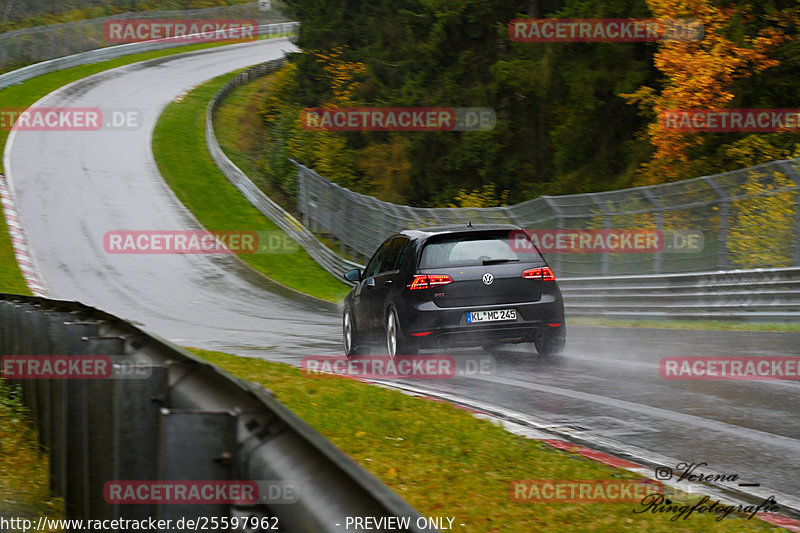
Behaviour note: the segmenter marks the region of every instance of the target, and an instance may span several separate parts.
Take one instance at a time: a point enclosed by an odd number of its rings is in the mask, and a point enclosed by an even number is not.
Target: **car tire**
[[[396,310],[392,306],[387,313],[386,324],[386,346],[389,357],[393,359],[398,355],[417,355],[419,349],[403,335]]]
[[[355,328],[355,324],[353,320],[353,314],[349,307],[344,309],[343,316],[343,320],[342,324],[343,332],[343,347],[345,356],[352,357],[359,354],[359,350],[358,339]]]
[[[566,338],[562,333],[561,328],[558,328],[558,331],[546,333],[540,338],[534,339],[534,344],[539,355],[543,357],[558,355],[564,350],[566,342]]]

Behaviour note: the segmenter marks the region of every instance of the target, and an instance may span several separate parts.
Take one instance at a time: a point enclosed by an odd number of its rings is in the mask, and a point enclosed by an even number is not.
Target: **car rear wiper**
[[[503,259],[486,259],[482,261],[482,264],[485,265],[497,264],[511,262],[517,262],[520,260],[518,259],[509,259],[505,258]]]

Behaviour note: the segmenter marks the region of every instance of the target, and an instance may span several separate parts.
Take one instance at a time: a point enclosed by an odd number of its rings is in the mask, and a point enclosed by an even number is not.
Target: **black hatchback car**
[[[389,237],[376,251],[364,269],[353,269],[344,274],[345,279],[357,283],[345,299],[343,309],[343,339],[345,355],[351,356],[360,354],[368,344],[385,343],[389,356],[417,354],[418,350],[447,346],[482,346],[487,349],[495,344],[533,342],[540,355],[552,355],[561,352],[567,339],[562,297],[553,272],[524,231],[513,225],[463,225],[408,230]]]

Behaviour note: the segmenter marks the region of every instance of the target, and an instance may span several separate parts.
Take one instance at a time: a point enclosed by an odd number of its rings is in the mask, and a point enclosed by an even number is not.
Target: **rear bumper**
[[[439,346],[476,346],[495,343],[532,342],[537,336],[548,335],[565,336],[563,304],[560,298],[544,296],[542,301],[530,303],[450,308],[440,308],[429,302],[424,302],[400,316],[401,327],[404,334],[420,348]],[[466,322],[466,313],[476,311],[506,309],[517,309],[517,320],[470,324]]]

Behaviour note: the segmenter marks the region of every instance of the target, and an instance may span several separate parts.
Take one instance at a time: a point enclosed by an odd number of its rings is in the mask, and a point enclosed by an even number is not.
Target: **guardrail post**
[[[117,453],[112,480],[120,481],[133,480],[158,480],[158,468],[159,438],[154,437],[159,434],[159,409],[165,404],[168,386],[168,373],[166,367],[154,364],[150,369],[150,377],[139,380],[114,380],[113,408],[115,449]],[[156,515],[156,506],[152,504],[139,504],[135,505],[114,505],[115,517],[131,519],[145,519]],[[135,338],[129,343],[134,346],[140,345],[139,341]]]
[[[86,487],[93,488],[87,497],[87,516],[98,519],[115,519],[113,506],[106,503],[103,493],[98,487],[103,487],[106,482],[113,479],[116,455],[108,450],[115,450],[113,404],[114,379],[98,379],[96,380],[87,380],[87,393],[89,400],[87,406],[88,437],[87,448],[88,462],[86,472]],[[86,342],[88,355],[97,355],[118,357],[124,355],[125,343],[123,337],[87,337]]]
[[[204,412],[189,410],[161,408],[160,413],[162,443],[159,453],[159,479],[172,480],[234,480],[233,467],[236,463],[236,454],[238,447],[235,436],[236,426],[236,418],[229,412]],[[159,519],[178,519],[182,517],[203,516],[229,516],[230,507],[228,503],[210,502],[202,505],[194,504],[176,504],[159,506]]]
[[[77,518],[89,518],[89,488],[87,475],[89,467],[89,436],[87,380],[72,379],[67,381],[66,409],[67,491],[64,497],[66,511],[69,516]],[[99,327],[97,322],[76,321],[64,323],[68,330],[66,355],[88,355],[85,338],[98,335]]]
[[[26,380],[33,389],[31,399],[32,403],[27,406],[32,413],[39,436],[39,441],[49,449],[52,445],[52,427],[51,423],[52,397],[51,391],[54,384],[53,380]],[[41,334],[33,336],[31,340],[32,344],[30,351],[24,355],[46,356],[52,354],[48,332],[49,326],[46,314],[39,308],[33,306],[25,312],[26,320],[30,329],[41,332]]]
[[[308,205],[308,196],[306,180],[303,170],[294,159],[290,159],[290,161],[294,166],[297,172],[297,195],[296,206],[298,211],[302,217],[304,226],[309,226],[309,217],[307,203]]]
[[[50,385],[52,406],[49,419],[45,423],[49,425],[51,436],[50,459],[51,487],[56,495],[65,498],[68,490],[67,483],[67,380],[56,380]],[[72,314],[64,312],[52,312],[47,315],[49,323],[48,327],[53,355],[64,355],[68,353],[67,328],[65,324],[74,319]]]

